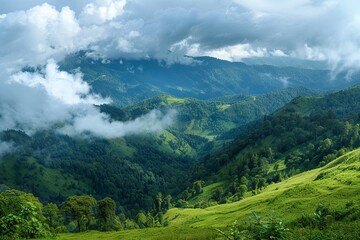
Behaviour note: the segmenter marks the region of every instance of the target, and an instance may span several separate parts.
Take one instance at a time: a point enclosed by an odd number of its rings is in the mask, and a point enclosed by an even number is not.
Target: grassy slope
[[[331,208],[343,208],[347,202],[352,201],[358,204],[360,200],[360,148],[335,160],[323,167],[299,174],[284,181],[279,183],[270,185],[258,195],[252,196],[238,202],[214,206],[204,209],[180,209],[174,208],[168,211],[166,215],[170,223],[168,227],[160,228],[104,233],[95,232],[91,232],[79,234],[63,234],[59,236],[59,239],[132,239],[216,239],[215,228],[223,228],[238,219],[242,221],[246,220],[253,210],[257,212],[261,215],[265,215],[273,211],[284,220],[287,222],[294,220],[299,217],[304,213],[312,214],[319,203],[329,204]]]

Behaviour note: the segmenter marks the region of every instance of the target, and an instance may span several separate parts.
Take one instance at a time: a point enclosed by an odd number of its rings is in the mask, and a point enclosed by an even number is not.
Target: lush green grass
[[[60,234],[56,239],[63,240],[80,240],[84,239],[89,240],[96,240],[100,239],[113,240],[123,239],[130,240],[139,240],[143,239],[158,240],[177,240],[214,239],[218,236],[216,230],[212,229],[201,229],[201,230],[194,228],[180,227],[182,228],[168,227],[164,227],[162,228],[142,229],[130,230],[115,232],[102,232],[92,231],[84,233],[78,234]]]
[[[112,146],[112,150],[117,152],[119,155],[123,155],[125,157],[133,157],[133,156],[136,151],[135,149],[130,146],[127,145],[126,141],[122,138],[117,138],[113,139],[110,139],[109,142],[110,142]]]
[[[203,192],[202,193],[197,195],[189,200],[189,206],[193,206],[197,203],[203,201],[208,201],[212,196],[217,188],[224,186],[224,185],[228,183],[225,182],[215,182],[217,183],[210,184],[203,188]]]
[[[169,227],[105,233],[93,232],[78,234],[61,234],[58,239],[153,239],[217,239],[215,228],[224,228],[236,220],[243,222],[247,220],[252,211],[256,211],[259,215],[265,216],[272,211],[287,223],[299,218],[303,214],[312,214],[317,206],[321,203],[327,204],[334,209],[344,208],[345,204],[351,201],[358,205],[360,201],[360,148],[347,154],[335,160],[322,168],[317,169],[302,173],[277,184],[271,184],[259,194],[234,203],[219,205],[203,209],[180,209],[174,208],[169,210],[165,216],[169,222]],[[205,194],[209,194],[212,188],[221,183],[216,183],[205,189]],[[359,226],[359,222],[355,222],[350,226]]]
[[[286,165],[284,160],[282,160],[284,159],[280,160],[276,162],[269,165],[269,167],[268,174],[273,173],[277,171],[281,171],[285,169],[286,169]],[[277,169],[274,167],[277,166]]]

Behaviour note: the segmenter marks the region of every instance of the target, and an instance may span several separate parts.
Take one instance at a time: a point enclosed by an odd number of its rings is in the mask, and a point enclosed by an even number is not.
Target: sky
[[[191,64],[193,60],[187,56],[210,56],[230,61],[239,61],[247,57],[266,57],[277,56],[326,61],[335,74],[341,71],[356,72],[360,67],[360,1],[350,0],[184,0],[60,0],[2,0],[0,7],[0,131],[10,128],[18,128],[30,134],[36,130],[53,126],[56,122],[61,121],[66,124],[60,131],[70,134],[79,134],[90,133],[102,137],[118,137],[145,131],[157,131],[169,126],[176,116],[174,112],[165,113],[153,112],[136,120],[127,123],[113,122],[104,114],[99,112],[93,104],[111,103],[111,99],[101,97],[93,93],[90,86],[84,82],[82,72],[70,73],[59,70],[58,64],[66,55],[85,50],[88,57],[107,59],[155,59],[171,64],[176,63]],[[12,144],[1,143],[0,148],[8,151]],[[23,68],[34,67],[35,71],[27,72]],[[156,128],[148,125],[149,120]]]
[[[29,37],[36,41],[41,40],[38,50],[47,51],[52,47],[50,57],[61,58],[65,54],[82,49],[91,50],[97,57],[112,58],[118,57],[127,58],[154,58],[170,62],[188,62],[184,55],[196,56],[207,55],[231,61],[241,61],[243,57],[288,56],[304,59],[327,61],[334,71],[359,67],[360,19],[360,2],[353,0],[201,0],[194,1],[156,0],[149,1],[143,0],[50,0],[46,1],[36,0],[2,0],[0,11],[2,15],[2,28],[11,28],[13,37],[2,38],[7,41],[16,37]],[[29,25],[26,31],[19,26]],[[38,30],[37,23],[44,29]],[[33,19],[34,13],[39,16]],[[46,35],[40,30],[45,30]]]

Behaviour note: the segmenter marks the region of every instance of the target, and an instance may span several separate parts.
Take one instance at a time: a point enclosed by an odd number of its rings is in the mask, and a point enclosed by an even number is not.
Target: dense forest
[[[154,109],[172,108],[178,110],[178,116],[173,126],[167,130],[157,134],[146,134],[114,139],[104,139],[92,137],[73,137],[61,134],[55,130],[43,130],[30,135],[18,130],[8,130],[0,133],[1,141],[15,144],[17,148],[13,152],[3,156],[0,165],[0,177],[3,190],[15,187],[24,191],[31,192],[45,202],[52,202],[59,203],[72,195],[90,194],[97,198],[110,197],[114,199],[123,213],[129,216],[135,216],[139,210],[147,211],[152,207],[153,199],[158,192],[175,196],[191,183],[190,171],[198,158],[221,147],[234,137],[235,132],[225,137],[221,137],[222,132],[236,128],[243,128],[248,123],[276,110],[276,106],[281,106],[296,96],[305,95],[317,95],[318,91],[313,91],[303,88],[289,88],[266,95],[250,96],[241,95],[206,101],[191,99],[180,99],[167,95],[163,95],[149,99],[131,107],[121,109],[108,105],[99,106],[101,111],[110,115],[113,120],[126,121],[137,117]]]
[[[75,196],[71,196],[58,205],[50,202],[45,205],[36,197],[32,194],[16,190],[5,190],[0,193],[0,239],[9,239],[50,238],[54,238],[58,233],[69,232],[82,232],[90,230],[109,231],[117,231],[125,229],[134,229],[148,227],[158,227],[168,224],[164,218],[162,213],[171,207],[171,197],[158,194],[154,200],[152,209],[147,212],[140,211],[133,219],[129,219],[123,214],[119,214],[116,206],[116,202],[110,197],[106,197],[97,201],[94,197],[89,195]]]
[[[142,0],[30,0],[2,0],[0,6],[0,240],[36,239],[41,240],[117,240],[121,239],[144,240],[360,240],[360,1],[320,0],[195,0]]]
[[[261,120],[251,123],[247,130],[238,136],[233,142],[228,144],[218,153],[208,155],[202,160],[202,164],[194,169],[194,180],[201,179],[209,183],[222,181],[226,182],[208,201],[215,200],[222,203],[241,199],[247,191],[251,191],[255,194],[271,183],[276,183],[296,174],[312,169],[324,166],[333,160],[356,148],[360,147],[360,113],[360,86],[355,87],[321,97],[298,97],[272,115],[266,116]]]
[[[47,130],[39,131],[31,135],[18,130],[7,130],[0,133],[1,141],[17,144],[16,151],[4,155],[0,163],[1,178],[0,219],[4,239],[14,237],[48,237],[64,232],[81,232],[91,230],[103,231],[167,226],[171,221],[166,212],[173,207],[182,208],[203,208],[238,201],[259,194],[271,184],[281,182],[305,171],[325,166],[335,159],[360,146],[360,120],[359,116],[360,86],[355,86],[346,90],[321,96],[314,92],[301,88],[284,90],[267,95],[223,97],[209,101],[175,98],[168,95],[161,95],[133,106],[121,109],[107,105],[98,106],[101,111],[108,114],[115,120],[127,121],[156,108],[164,110],[170,106],[179,110],[178,120],[171,129],[155,134],[146,134],[115,139],[72,137]],[[280,104],[295,96],[291,102],[273,113],[275,109],[270,107],[269,99]],[[227,129],[221,128],[221,121],[232,122],[231,127]],[[219,234],[228,237],[228,230],[222,229]],[[235,225],[229,231],[236,229],[247,230]],[[249,118],[243,119],[241,113]],[[316,179],[323,179],[321,174]],[[11,189],[18,188],[25,192]],[[309,217],[307,224],[313,220]],[[256,232],[250,234],[266,234]],[[349,212],[343,217],[348,218]]]

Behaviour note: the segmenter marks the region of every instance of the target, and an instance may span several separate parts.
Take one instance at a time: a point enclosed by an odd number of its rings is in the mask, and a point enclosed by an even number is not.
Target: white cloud
[[[212,50],[204,51],[199,50],[198,46],[193,46],[188,53],[189,55],[196,56],[209,56],[224,60],[231,61],[240,61],[244,58],[255,57],[263,57],[269,55],[267,49],[263,48],[258,48],[256,49],[252,48],[250,44],[237,44],[237,45],[225,47],[217,49]]]
[[[290,77],[279,77],[278,80],[283,84],[284,88],[286,88],[290,85],[289,84]]]
[[[272,56],[279,57],[285,57],[289,56],[282,51],[283,50],[276,49],[270,52],[271,57]]]
[[[66,107],[63,103],[49,96],[44,89],[38,88],[33,88],[17,83],[6,83],[0,82],[0,131],[11,129],[20,129],[30,133],[38,129],[50,127],[57,122],[63,122],[72,117],[71,111],[70,107]]]
[[[113,19],[123,14],[124,10],[123,9],[126,3],[126,0],[114,0],[116,1],[108,0],[97,0],[97,2],[95,3],[90,3],[85,6],[80,15],[80,21],[85,24],[89,25],[90,24],[101,24],[105,22]]]
[[[14,147],[13,143],[9,142],[1,142],[0,140],[0,158],[4,155],[11,152],[14,148]]]
[[[48,58],[54,58],[59,61],[67,54],[79,50],[87,45],[80,36],[81,28],[78,23],[72,10],[65,6],[59,13],[52,5],[44,4],[25,11],[21,11],[7,14],[0,20],[0,30],[1,34],[0,43],[0,60],[2,68],[6,67],[8,71],[15,71],[24,66],[28,65],[35,66],[39,64],[44,64]]]
[[[38,72],[21,72],[12,76],[10,81],[6,83],[0,82],[0,131],[8,129],[19,129],[31,134],[37,130],[61,126],[60,132],[71,135],[78,134],[76,135],[90,134],[101,137],[122,137],[126,135],[160,131],[169,126],[174,121],[175,115],[174,111],[163,113],[159,111],[153,111],[148,114],[133,120],[126,122],[112,121],[109,116],[101,112],[92,104],[100,104],[107,103],[110,99],[104,99],[99,96],[92,93],[89,85],[82,80],[82,73],[71,74],[66,72],[60,71],[54,61],[50,60],[46,66]]]
[[[238,4],[246,9],[252,15],[252,19],[249,29],[253,29],[257,32],[256,39],[247,38],[251,44],[255,46],[261,45],[269,49],[279,49],[287,55],[294,57],[315,60],[327,60],[335,73],[343,70],[356,69],[360,69],[360,54],[359,50],[360,42],[360,2],[348,0],[296,0],[292,1],[278,0],[271,1],[261,0],[233,0]]]
[[[43,87],[50,96],[55,98],[61,101],[62,103],[71,105],[80,104],[97,104],[97,105],[110,103],[110,99],[104,99],[97,95],[91,93],[91,89],[89,85],[82,80],[83,75],[79,72],[73,75],[63,71],[59,71],[57,64],[53,60],[49,60],[45,68],[40,73],[20,72],[12,76],[12,80],[30,87]]]
[[[157,110],[154,110],[145,115],[130,121],[124,122],[115,121],[111,121],[108,115],[101,113],[94,109],[91,111],[87,111],[86,115],[81,115],[74,118],[72,124],[66,126],[60,130],[60,132],[72,135],[76,134],[79,135],[89,133],[96,136],[101,137],[111,138],[118,137],[122,137],[128,135],[148,133],[157,132],[162,130],[170,126],[173,122],[176,116],[176,112],[173,110],[168,111],[167,113],[163,113]]]
[[[129,134],[158,131],[166,127],[173,121],[174,113],[170,112],[163,115],[158,112],[152,112],[142,117],[126,123],[111,121],[109,116],[100,112],[93,104],[100,104],[109,103],[110,99],[104,98],[93,93],[90,86],[82,80],[83,74],[79,72],[73,74],[59,70],[56,62],[64,58],[67,54],[90,48],[94,49],[105,46],[98,43],[105,39],[109,43],[114,35],[111,31],[118,26],[114,23],[110,26],[101,25],[121,15],[125,1],[116,1],[104,0],[92,5],[88,5],[81,14],[81,21],[77,18],[75,13],[68,7],[63,7],[59,11],[52,6],[46,3],[32,8],[26,11],[21,11],[5,14],[0,17],[0,72],[2,76],[0,80],[0,131],[8,129],[19,129],[31,134],[37,130],[63,125],[62,130],[67,129],[68,134],[79,134],[88,133],[102,137],[120,137]],[[128,41],[139,37],[139,32],[131,31],[125,36]],[[96,24],[92,24],[86,17],[92,17]],[[3,153],[8,148],[2,143],[1,147]],[[30,71],[23,71],[24,68],[28,69],[32,67]]]
[[[44,3],[34,7],[40,0],[30,0],[26,6],[34,6],[27,10],[7,13],[1,10],[0,21],[0,108],[0,130],[11,128],[19,128],[30,132],[40,128],[48,127],[58,122],[62,122],[67,130],[71,129],[79,134],[90,131],[94,134],[110,136],[114,128],[119,134],[114,135],[132,134],[137,125],[141,131],[153,131],[158,120],[161,126],[168,126],[168,119],[172,119],[171,114],[167,117],[152,113],[145,118],[126,123],[111,122],[107,116],[99,112],[92,105],[109,101],[92,93],[91,88],[83,80],[80,72],[72,74],[59,70],[56,63],[61,60],[68,54],[83,50],[87,51],[88,56],[123,59],[146,59],[150,58],[165,61],[169,64],[177,62],[189,64],[191,60],[183,55],[208,55],[231,61],[238,61],[245,57],[286,56],[329,61],[335,74],[344,69],[352,73],[360,68],[360,2],[348,0],[272,0],[218,0],[180,1],[158,0],[150,1],[134,0],[63,1],[49,0],[52,5]],[[21,72],[25,67],[35,67],[36,72]],[[0,7],[11,9],[8,2]],[[154,128],[146,125],[147,118]],[[282,79],[284,84],[288,84],[288,79]]]
[[[349,0],[296,0],[292,1],[280,0],[235,0],[231,1],[223,0],[176,1],[162,0],[145,1],[135,0],[115,0],[81,1],[77,4],[70,1],[55,1],[50,1],[57,9],[46,3],[23,12],[10,13],[0,19],[0,28],[5,34],[0,41],[7,59],[12,63],[25,64],[43,64],[48,58],[61,59],[65,54],[81,50],[92,50],[91,56],[110,58],[153,58],[171,63],[176,62],[189,63],[189,59],[182,56],[194,54],[201,55],[205,54],[232,61],[237,61],[244,57],[260,56],[287,56],[310,59],[326,59],[334,69],[359,68],[358,60],[360,17],[360,3]],[[64,7],[65,3],[76,9],[77,14],[68,7]],[[22,51],[14,50],[17,46],[22,46]]]

